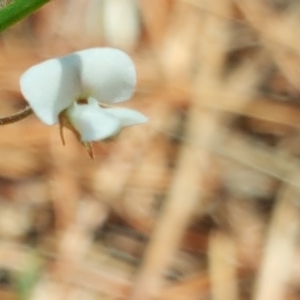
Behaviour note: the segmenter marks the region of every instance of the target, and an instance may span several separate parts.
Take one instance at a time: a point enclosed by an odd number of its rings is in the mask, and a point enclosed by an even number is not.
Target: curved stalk
[[[0,126],[3,125],[5,125],[17,122],[27,117],[33,113],[32,109],[28,106],[22,110],[18,112],[15,114],[5,117],[0,117]]]

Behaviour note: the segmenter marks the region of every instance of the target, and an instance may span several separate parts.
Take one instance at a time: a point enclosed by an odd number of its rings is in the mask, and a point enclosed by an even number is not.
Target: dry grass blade
[[[210,166],[210,155],[206,148],[192,149],[187,145],[183,145],[181,149],[175,174],[172,181],[167,201],[151,238],[150,244],[147,248],[142,267],[141,268],[133,292],[132,299],[152,299],[158,296],[163,283],[163,275],[169,264],[172,256],[179,243],[188,224],[200,195],[205,194],[204,179],[206,172]],[[194,99],[194,102],[189,115],[186,135],[189,140],[198,141],[200,145],[210,144],[212,139],[216,137],[216,131],[218,120],[218,116],[211,112],[198,110],[199,105],[197,95]],[[212,16],[208,16],[206,27],[208,29],[213,21],[220,22]],[[212,55],[222,57],[223,53],[220,48],[220,52],[212,53]],[[211,60],[205,63],[210,66]],[[174,232],[173,227],[179,228]],[[197,128],[206,130],[195,130]],[[214,67],[218,70],[218,65]],[[212,5],[217,3],[213,1]],[[222,61],[221,57],[218,61]]]
[[[225,157],[233,160],[245,165],[258,171],[274,177],[299,187],[299,182],[290,177],[286,176],[292,172],[299,173],[299,168],[297,160],[292,160],[290,156],[286,155],[285,153],[275,152],[271,152],[265,147],[261,147],[256,144],[254,144],[252,140],[245,138],[237,134],[236,136],[230,136],[225,139],[221,144],[217,145],[214,149],[215,152]]]
[[[209,247],[209,267],[211,282],[211,288],[212,298],[216,300],[235,300],[239,299],[239,296],[237,284],[237,274],[236,251],[235,246],[231,238],[226,236],[227,235],[217,232],[211,234],[210,238]]]
[[[288,285],[292,274],[291,270],[296,256],[296,240],[299,233],[299,216],[298,203],[297,205],[299,194],[298,190],[290,186],[282,186],[279,196],[278,202],[274,209],[273,216],[271,221],[266,243],[264,254],[256,284],[254,299],[256,300],[271,299],[283,299],[287,293]],[[294,181],[298,181],[300,176],[294,176]]]

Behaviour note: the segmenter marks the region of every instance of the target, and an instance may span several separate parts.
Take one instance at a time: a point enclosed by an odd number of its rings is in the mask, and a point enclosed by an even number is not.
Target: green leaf
[[[17,22],[25,18],[37,10],[41,7],[51,1],[49,0],[14,0],[6,6],[4,8],[0,9],[0,32]]]
[[[25,266],[21,272],[17,277],[15,281],[15,289],[18,296],[17,300],[29,300],[31,295],[32,291],[40,277],[41,270],[42,268],[42,262],[39,256],[35,253],[30,253],[27,261]]]

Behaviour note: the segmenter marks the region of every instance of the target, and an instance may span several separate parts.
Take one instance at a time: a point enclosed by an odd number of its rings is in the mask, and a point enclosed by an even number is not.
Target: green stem
[[[47,3],[51,1],[52,0],[14,0],[6,6],[0,10],[0,32],[17,22],[25,18],[34,12],[39,8]]]

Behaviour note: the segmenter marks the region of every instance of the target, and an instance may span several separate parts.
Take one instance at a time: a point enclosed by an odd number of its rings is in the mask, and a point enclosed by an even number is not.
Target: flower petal
[[[33,110],[42,121],[48,125],[52,125],[58,122],[58,114],[72,103],[78,97],[80,88],[78,72],[80,61],[78,55],[73,54],[59,58],[47,60],[28,69],[21,77],[20,82],[21,92],[30,105]]]
[[[128,100],[132,95],[134,91],[136,83],[136,73],[134,64],[130,57],[124,52],[118,49],[110,48],[94,48],[76,52],[81,59],[81,83],[83,90],[83,96],[89,96],[94,98],[103,103],[115,103]]]
[[[98,104],[91,104],[93,103],[79,105],[80,104],[75,103],[67,110],[67,114],[70,122],[74,127],[81,135],[81,140],[84,142],[99,141],[107,138],[113,136],[119,132],[121,128],[121,124],[118,119],[110,115],[105,113],[105,110],[99,107]]]
[[[148,118],[138,111],[126,108],[122,108],[116,107],[118,108],[106,108],[105,111],[108,114],[118,119],[122,125],[123,126],[130,126],[144,123],[148,121]]]

